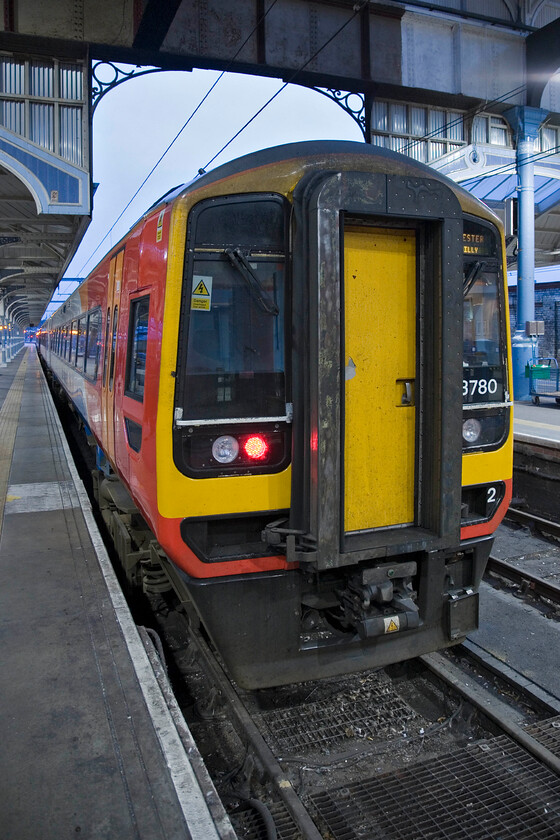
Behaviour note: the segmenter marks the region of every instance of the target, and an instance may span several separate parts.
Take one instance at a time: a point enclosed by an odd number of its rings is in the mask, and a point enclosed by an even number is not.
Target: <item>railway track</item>
[[[248,840],[276,837],[286,840],[363,840],[402,837],[412,840],[506,838],[559,837],[560,827],[560,701],[472,643],[377,672],[256,692],[242,692],[233,685],[197,627],[182,626],[174,615],[175,629],[167,637],[180,673],[193,692],[183,709],[189,725],[214,775],[215,784],[231,810],[230,816],[239,837]],[[509,818],[503,808],[504,801],[523,827],[521,833],[505,833]],[[418,815],[402,834],[403,802]],[[450,831],[450,812],[462,831]],[[398,789],[402,806],[395,806],[393,791]],[[473,824],[473,813],[478,814],[478,828]],[[544,794],[548,805],[537,803]]]
[[[560,837],[560,701],[470,642],[444,653],[434,654],[380,671],[256,692],[241,692],[230,680],[197,625],[182,609],[160,597],[154,625],[162,637],[176,697],[238,835],[243,840],[368,840],[400,837],[414,840],[486,840],[490,837],[524,840]],[[160,680],[168,679],[160,667]]]
[[[492,575],[518,587],[521,593],[541,598],[549,604],[555,607],[560,606],[560,587],[556,579],[548,579],[535,573],[528,568],[524,557],[518,559],[516,563],[498,556],[493,552],[489,557],[486,569],[486,576]],[[515,523],[527,528],[533,533],[537,533],[547,540],[553,539],[552,545],[557,548],[556,543],[560,538],[560,524],[528,512],[512,508],[507,513],[506,522]]]
[[[512,521],[538,531],[546,535],[560,539],[560,523],[551,520],[527,511],[510,507],[507,512],[506,517],[506,521]]]
[[[520,587],[521,591],[535,595],[545,599],[555,605],[560,607],[560,587],[557,585],[535,575],[506,561],[490,556],[487,565],[487,573],[491,573],[510,582],[515,584]]]

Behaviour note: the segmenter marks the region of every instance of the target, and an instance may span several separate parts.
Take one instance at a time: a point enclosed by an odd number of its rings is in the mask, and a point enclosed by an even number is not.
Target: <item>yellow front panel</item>
[[[344,236],[344,363],[346,370],[344,418],[344,528],[346,532],[411,523],[414,519],[415,473],[416,285],[416,244],[414,231],[367,228],[346,228]]]
[[[179,329],[187,207],[183,202],[177,202],[171,217],[165,296],[165,310],[161,352],[161,371],[157,414],[158,510],[161,515],[168,518],[176,518],[188,516],[209,516],[218,514],[280,509],[289,508],[291,491],[291,468],[275,474],[207,478],[203,480],[190,478],[179,472],[173,463],[172,433],[175,379],[170,373],[175,370],[177,361],[177,338]]]

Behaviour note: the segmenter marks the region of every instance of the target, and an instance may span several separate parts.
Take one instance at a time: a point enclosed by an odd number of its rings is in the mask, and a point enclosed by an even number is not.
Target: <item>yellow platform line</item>
[[[519,425],[539,427],[540,428],[544,428],[560,433],[560,425],[556,424],[548,424],[535,421],[522,419],[520,418],[514,417],[514,427],[519,424]]]
[[[0,535],[2,529],[5,504],[15,441],[23,393],[24,381],[27,368],[29,349],[28,348],[11,385],[0,411]]]

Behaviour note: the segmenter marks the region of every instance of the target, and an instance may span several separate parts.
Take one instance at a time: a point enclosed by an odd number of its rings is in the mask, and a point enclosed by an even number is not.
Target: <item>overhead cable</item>
[[[228,141],[205,165],[198,170],[198,174],[203,174],[208,168],[231,144],[285,89],[337,36],[349,25],[362,10],[368,4],[369,0],[363,0],[363,2],[354,4],[353,13],[343,25],[331,36],[327,40],[318,50],[305,61],[303,65],[293,72],[289,78],[267,101]]]
[[[222,71],[184,123],[142,182],[94,250],[87,259],[78,273],[81,274],[85,268],[111,233],[139,193],[178,139],[224,76],[231,68],[235,60],[269,13],[279,0],[274,0],[258,21],[255,26],[230,60],[226,68]]]

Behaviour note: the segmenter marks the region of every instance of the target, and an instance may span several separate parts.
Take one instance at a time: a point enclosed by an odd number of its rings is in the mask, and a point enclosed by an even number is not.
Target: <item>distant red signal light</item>
[[[253,460],[261,460],[265,458],[268,452],[269,448],[268,444],[265,438],[259,435],[251,435],[245,442],[243,448],[247,457]]]

